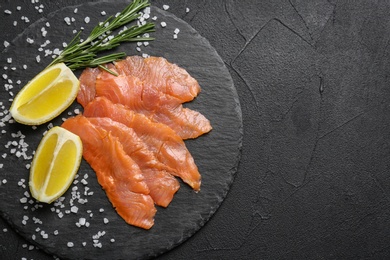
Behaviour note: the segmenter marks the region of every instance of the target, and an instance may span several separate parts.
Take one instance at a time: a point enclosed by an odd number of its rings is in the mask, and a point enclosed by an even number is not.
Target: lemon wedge
[[[41,202],[50,203],[57,199],[64,194],[71,184],[80,165],[82,156],[82,140],[76,135],[62,127],[57,126],[50,129],[43,137],[35,153],[31,166],[29,184],[31,195],[37,200]]]
[[[59,63],[45,69],[24,86],[16,96],[10,108],[11,115],[17,122],[28,125],[39,125],[49,121],[57,116],[73,103],[76,97],[79,89],[80,84],[78,79],[68,67],[63,63]]]

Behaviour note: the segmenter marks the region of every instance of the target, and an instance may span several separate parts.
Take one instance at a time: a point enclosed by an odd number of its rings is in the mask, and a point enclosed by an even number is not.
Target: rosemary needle
[[[143,36],[147,33],[154,31],[154,24],[149,22],[139,25],[134,25],[120,31],[115,35],[112,33],[117,29],[123,27],[137,19],[140,15],[141,10],[150,5],[148,0],[134,0],[130,4],[117,15],[108,17],[105,21],[96,25],[85,40],[82,42],[80,36],[81,32],[78,32],[74,38],[70,42],[63,50],[49,65],[50,66],[61,62],[66,64],[70,69],[74,70],[87,67],[94,67],[98,66],[107,71],[115,75],[115,73],[102,65],[125,57],[126,53],[123,52],[111,54],[97,58],[97,53],[115,48],[123,42],[146,41],[154,40],[152,38]]]

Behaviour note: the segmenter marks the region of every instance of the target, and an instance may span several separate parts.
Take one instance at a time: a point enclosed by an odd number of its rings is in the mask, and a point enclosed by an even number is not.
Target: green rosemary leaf
[[[101,65],[107,63],[120,59],[127,55],[124,53],[116,53],[97,58],[97,54],[103,51],[109,50],[119,46],[123,42],[149,41],[154,39],[144,35],[154,31],[154,23],[146,23],[142,25],[134,25],[129,28],[121,30],[120,32],[115,35],[112,34],[118,29],[134,21],[139,18],[141,10],[150,5],[149,0],[134,0],[117,15],[108,17],[105,21],[100,23],[94,27],[87,38],[83,41],[80,40],[81,31],[76,34],[75,36],[58,56],[53,60],[49,66],[53,65],[57,63],[64,62],[67,66],[73,70],[81,68],[100,66],[112,74],[116,73]]]

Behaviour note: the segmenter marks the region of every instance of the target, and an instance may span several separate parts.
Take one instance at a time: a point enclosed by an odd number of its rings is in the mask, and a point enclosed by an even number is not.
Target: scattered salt
[[[106,14],[105,10],[104,12],[103,10],[101,13],[102,16],[105,16]]]
[[[186,11],[187,14],[188,12],[189,14],[190,10],[187,6]]]
[[[163,9],[166,10],[170,9],[169,8],[169,5],[163,5]]]
[[[7,48],[10,44],[8,41],[4,41],[4,47]]]
[[[161,27],[163,27],[163,28],[167,26],[166,22],[161,22],[160,25],[161,23]]]
[[[84,18],[84,22],[88,24],[90,22],[90,18],[88,16]]]
[[[72,246],[73,248],[74,244],[73,242],[69,242],[68,241],[67,246],[71,248]]]
[[[12,13],[10,10],[6,10],[3,12],[9,15],[13,14]]]

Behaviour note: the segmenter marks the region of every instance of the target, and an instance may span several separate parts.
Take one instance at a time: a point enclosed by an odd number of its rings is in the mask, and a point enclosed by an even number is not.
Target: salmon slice
[[[131,75],[137,77],[149,87],[154,88],[179,100],[181,103],[193,100],[199,93],[201,89],[196,79],[190,76],[186,70],[176,65],[169,62],[164,58],[160,57],[153,57],[143,58],[139,56],[129,56],[124,60],[118,61],[114,63],[119,73],[126,75]]]
[[[88,119],[92,124],[102,128],[118,138],[119,142],[123,145],[124,150],[139,166],[145,178],[145,181],[149,188],[151,196],[157,205],[165,207],[169,205],[180,186],[178,181],[168,172],[169,168],[157,160],[152,152],[148,149],[146,145],[137,135],[132,128],[130,128],[121,123],[114,121],[109,118],[99,117],[92,117]]]
[[[186,139],[195,138],[212,130],[212,128],[208,119],[198,112],[184,107],[176,98],[166,94],[155,88],[149,87],[142,81],[138,78],[131,75],[129,76],[123,75],[115,76],[105,71],[101,71],[96,80],[96,96],[104,96],[114,103],[118,103],[124,105],[130,109],[147,116],[156,122],[165,124],[172,128],[182,139]]]
[[[88,117],[109,117],[113,120],[121,123],[133,129],[138,136],[148,147],[154,154],[158,160],[174,170],[174,174],[182,179],[186,183],[190,185],[196,191],[200,190],[201,178],[200,174],[192,156],[186,147],[184,141],[169,127],[164,124],[154,122],[142,114],[140,114],[128,109],[124,106],[119,104],[115,104],[103,97],[97,97],[84,108],[84,115]]]
[[[97,68],[88,68],[84,69],[79,79],[80,83],[80,89],[78,93],[77,99],[78,103],[79,103],[84,107],[91,101],[95,98],[96,94],[95,85],[97,77],[100,73],[100,69],[96,67]]]
[[[83,158],[89,163],[96,173],[98,181],[106,193],[108,198],[120,216],[129,224],[146,229],[150,229],[154,223],[154,218],[156,211],[153,200],[149,194],[149,188],[145,182],[143,174],[138,166],[125,152],[121,144],[116,137],[112,136],[109,132],[95,126],[91,123],[83,116],[80,115],[75,117],[67,119],[62,126],[80,137],[83,143]]]

